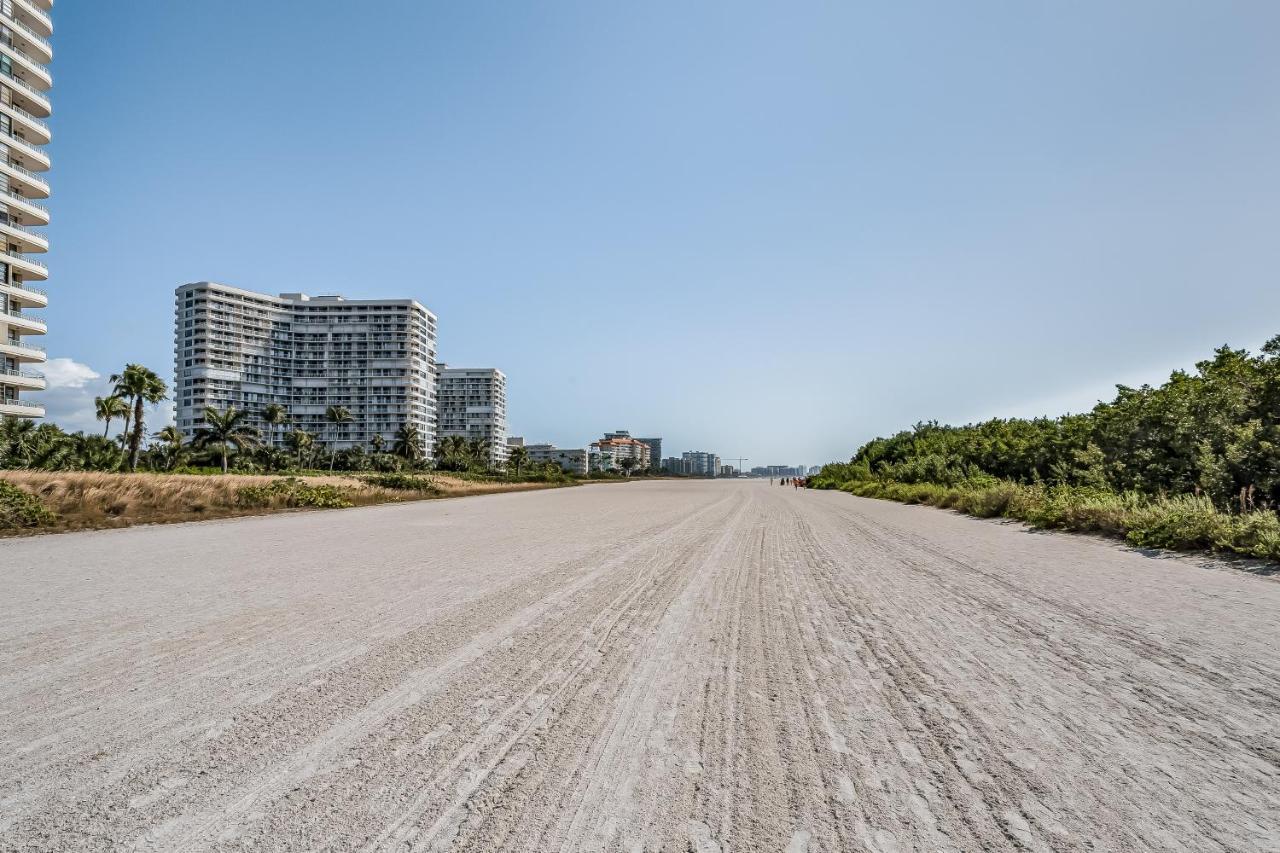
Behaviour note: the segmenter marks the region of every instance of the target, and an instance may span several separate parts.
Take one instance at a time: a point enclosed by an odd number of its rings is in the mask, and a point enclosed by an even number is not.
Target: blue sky
[[[295,3],[60,0],[56,7],[50,336],[52,415],[77,426],[101,375],[138,360],[170,376],[172,291],[180,283],[207,278],[257,290],[416,297],[440,316],[441,358],[456,365],[501,367],[509,374],[511,432],[575,447],[614,427],[665,436],[668,450],[709,449],[764,465],[845,459],[863,440],[927,418],[951,420],[1084,409],[1118,382],[1157,381],[1224,342],[1252,348],[1280,330],[1280,50],[1280,5],[1273,2],[664,3],[330,2]]]

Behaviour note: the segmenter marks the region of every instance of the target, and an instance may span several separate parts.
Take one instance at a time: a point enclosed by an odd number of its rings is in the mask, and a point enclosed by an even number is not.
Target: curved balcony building
[[[0,238],[5,244],[0,256],[0,417],[42,418],[44,410],[37,400],[26,395],[45,389],[45,378],[36,368],[47,359],[43,348],[31,339],[46,334],[46,322],[32,311],[48,306],[47,293],[31,283],[47,280],[48,270],[38,256],[48,252],[48,238],[38,229],[49,224],[49,211],[40,201],[49,197],[50,187],[44,173],[50,169],[50,158],[41,148],[51,140],[47,119],[52,111],[49,94],[53,81],[47,67],[54,57],[51,45],[53,0],[0,0]]]
[[[260,429],[265,442],[285,448],[287,431],[303,429],[327,449],[371,448],[374,440],[392,448],[401,427],[414,427],[427,451],[434,441],[436,401],[435,365],[437,332],[437,317],[413,299],[348,300],[338,296],[309,296],[298,292],[273,296],[210,282],[197,282],[177,288],[175,308],[175,423],[189,437],[205,424],[205,407],[224,410],[230,407],[249,412],[249,423]],[[270,404],[283,406],[289,419],[288,429],[268,425],[261,416]],[[325,419],[330,406],[346,407],[353,419],[337,425]]]

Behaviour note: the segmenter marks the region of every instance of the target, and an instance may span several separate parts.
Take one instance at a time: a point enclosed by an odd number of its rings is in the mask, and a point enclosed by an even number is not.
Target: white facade
[[[460,436],[469,441],[484,440],[488,442],[490,467],[497,468],[504,466],[507,457],[506,380],[503,372],[495,368],[453,368],[441,365],[439,372],[437,437]]]
[[[331,450],[368,445],[378,434],[389,449],[402,425],[416,427],[425,451],[432,446],[435,421],[435,385],[436,317],[415,300],[346,300],[340,297],[311,297],[298,293],[271,296],[206,281],[180,286],[176,292],[175,361],[176,426],[189,437],[203,424],[204,407],[246,409],[266,442],[280,447],[288,430],[305,429]],[[291,421],[283,427],[268,427],[260,417],[266,405],[282,404]],[[323,418],[329,406],[345,406],[354,418],[348,423],[334,426]]]
[[[635,461],[631,471],[647,470],[650,466],[650,445],[632,438],[625,432],[606,433],[605,438],[592,443],[589,448],[589,464],[592,471],[623,470],[623,460],[630,459]]]
[[[53,80],[45,67],[52,59],[50,14],[52,0],[0,0],[0,234],[5,242],[0,264],[0,417],[43,418],[44,408],[26,394],[46,388],[45,378],[37,369],[46,359],[44,349],[30,340],[46,333],[46,322],[30,311],[48,306],[47,293],[30,283],[48,280],[47,266],[32,256],[47,253],[49,245],[46,236],[33,228],[50,224],[49,212],[40,201],[50,196],[50,186],[43,174],[50,169],[50,159],[42,147],[52,139],[45,119],[52,113],[48,93]]]
[[[586,475],[589,471],[589,455],[586,449],[568,449],[558,448],[551,444],[524,445],[531,465],[543,465],[547,462],[552,462],[558,465],[566,472],[573,474]]]

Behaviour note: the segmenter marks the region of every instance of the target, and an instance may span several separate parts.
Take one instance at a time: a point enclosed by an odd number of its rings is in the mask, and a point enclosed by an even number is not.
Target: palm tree
[[[0,468],[20,468],[30,465],[32,455],[37,451],[40,437],[39,429],[34,421],[26,419],[8,418],[0,420]]]
[[[232,444],[240,452],[256,446],[260,443],[260,431],[245,422],[249,416],[249,412],[231,407],[222,412],[212,407],[205,407],[204,412],[205,426],[196,431],[194,445],[203,449],[214,445],[220,449],[223,475],[228,474],[228,451]]]
[[[77,433],[70,436],[69,442],[74,452],[73,466],[78,470],[97,471],[117,471],[122,465],[122,451],[115,443],[103,437]]]
[[[379,433],[375,433],[370,440],[370,443],[373,448],[375,454],[379,454],[383,451],[386,442],[383,436]]]
[[[327,408],[324,415],[325,420],[333,426],[335,434],[341,424],[352,422],[353,418],[351,413],[346,407],[334,405]],[[335,435],[330,453],[330,473],[332,473],[336,456],[336,447],[337,439]]]
[[[296,429],[285,435],[285,444],[296,453],[299,470],[303,468],[303,454],[314,444],[314,436],[310,433],[302,429]]]
[[[464,437],[456,435],[442,437],[437,443],[436,452],[437,464],[447,470],[457,470],[466,465],[466,458],[468,454],[468,443]]]
[[[177,468],[186,450],[184,445],[185,437],[181,431],[174,425],[168,425],[153,436],[163,444],[166,469],[171,470]]]
[[[417,428],[407,423],[401,425],[397,431],[393,447],[393,453],[412,463],[416,463],[423,458],[423,446],[421,436]]]
[[[45,471],[59,471],[74,470],[79,467],[78,448],[77,436],[64,434],[54,440],[42,443],[32,454],[29,463],[29,468]]]
[[[127,402],[121,397],[113,394],[105,397],[95,397],[95,409],[96,419],[105,421],[103,437],[107,437],[109,433],[109,425],[112,420],[118,418],[127,419],[129,414],[129,407]]]
[[[510,450],[507,461],[509,466],[514,466],[516,471],[516,476],[520,477],[523,466],[529,462],[529,454],[527,449],[522,446],[516,446]]]
[[[619,465],[622,469],[624,476],[629,476],[632,470],[639,464],[639,460],[632,457],[626,457],[619,462]]]
[[[290,419],[287,409],[283,405],[276,403],[272,403],[263,408],[261,415],[262,419],[269,427],[270,436],[274,439],[276,428],[288,423]]]
[[[132,430],[128,436],[129,466],[131,471],[136,469],[144,428],[143,419],[145,403],[157,404],[165,399],[168,390],[166,384],[151,370],[143,366],[135,364],[128,364],[122,373],[111,377],[114,387],[114,394],[132,401]],[[128,421],[125,430],[129,430]]]
[[[470,441],[467,446],[467,455],[473,464],[487,470],[489,467],[491,443],[489,439],[485,438],[478,438]]]

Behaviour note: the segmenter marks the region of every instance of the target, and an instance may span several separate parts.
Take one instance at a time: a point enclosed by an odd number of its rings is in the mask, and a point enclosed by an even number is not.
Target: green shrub
[[[1235,517],[1233,523],[1232,548],[1236,551],[1249,556],[1269,559],[1280,562],[1280,516],[1271,511],[1262,510]]]
[[[440,494],[441,490],[428,478],[395,472],[377,474],[364,477],[365,481],[372,485],[387,489],[405,491],[434,494]]]
[[[1103,534],[1123,538],[1133,546],[1181,550],[1200,550],[1226,552],[1280,561],[1280,515],[1271,510],[1260,510],[1237,516],[1218,509],[1206,496],[1149,498],[1136,492],[1116,493],[1102,488],[1040,485],[1029,486],[982,476],[951,486],[928,483],[904,483],[883,479],[853,479],[838,486],[841,490],[855,495],[951,509],[979,517],[1004,517],[1022,521],[1034,527]]]
[[[254,508],[277,507],[299,508],[306,507],[333,509],[350,507],[354,504],[347,498],[346,491],[337,487],[325,484],[313,485],[294,477],[277,479],[268,485],[243,487],[237,490],[237,501],[241,506]]]
[[[0,530],[31,529],[48,525],[56,521],[56,515],[47,509],[38,498],[8,482],[0,481]]]
[[[1201,550],[1232,549],[1234,542],[1232,518],[1216,509],[1208,498],[1193,496],[1180,496],[1176,498],[1163,499],[1139,508],[1129,516],[1126,540],[1135,546],[1163,548],[1178,550]]]

